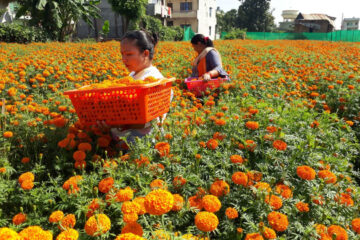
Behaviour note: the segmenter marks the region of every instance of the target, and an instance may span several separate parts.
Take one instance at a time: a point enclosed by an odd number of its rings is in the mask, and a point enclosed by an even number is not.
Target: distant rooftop
[[[299,13],[297,19],[302,20],[325,20],[329,21],[330,24],[335,27],[335,25],[334,21],[336,18],[337,17],[332,17],[325,14],[320,14],[316,13],[312,14],[307,14]]]

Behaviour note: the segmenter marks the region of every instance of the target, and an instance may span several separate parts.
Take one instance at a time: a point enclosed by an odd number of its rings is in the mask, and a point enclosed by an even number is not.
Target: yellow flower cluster
[[[103,82],[99,83],[94,83],[90,85],[85,86],[79,89],[80,90],[103,89],[102,88],[118,87],[136,86],[140,86],[146,84],[153,83],[158,81],[159,80],[153,77],[148,77],[143,80],[135,80],[130,76],[128,76],[123,78],[111,80],[104,80]]]

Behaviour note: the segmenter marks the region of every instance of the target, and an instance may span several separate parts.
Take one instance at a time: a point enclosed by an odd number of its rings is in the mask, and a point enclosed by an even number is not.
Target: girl
[[[224,78],[229,77],[222,67],[222,63],[220,54],[214,47],[212,40],[208,37],[201,34],[196,34],[191,40],[192,46],[194,50],[198,53],[198,55],[193,62],[192,73],[191,77],[202,77],[206,81],[210,80],[211,78],[215,78],[219,77]]]
[[[152,65],[152,61],[154,54],[154,49],[158,41],[156,34],[150,35],[143,31],[130,31],[125,34],[121,41],[121,50],[122,60],[127,69],[131,71],[130,76],[137,80],[143,80],[147,77],[151,76],[157,79],[162,79],[164,77],[155,66]],[[113,138],[117,143],[118,147],[122,150],[126,150],[126,144],[120,141],[120,137],[127,136],[127,142],[129,143],[134,142],[136,137],[143,137],[152,132],[151,122],[144,124],[121,125],[111,128],[110,131]],[[99,124],[101,128],[110,128],[103,121]],[[162,115],[162,121],[163,121],[167,114]]]

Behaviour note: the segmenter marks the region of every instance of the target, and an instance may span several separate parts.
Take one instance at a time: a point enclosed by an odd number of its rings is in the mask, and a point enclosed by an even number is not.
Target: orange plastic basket
[[[185,82],[189,91],[193,92],[195,95],[196,96],[202,96],[204,92],[208,89],[214,89],[220,87],[221,84],[227,81],[229,81],[229,78],[228,77],[224,78],[220,78],[212,79],[208,81],[205,82],[201,79],[195,78],[197,77],[191,77],[193,78],[189,78],[185,79]]]
[[[64,95],[68,95],[71,100],[79,119],[84,126],[95,125],[99,121],[105,121],[106,124],[111,125],[136,124],[144,124],[156,118],[169,111],[170,105],[171,88],[173,79],[164,79],[154,83],[138,86],[116,87],[87,90],[72,90],[64,92]]]

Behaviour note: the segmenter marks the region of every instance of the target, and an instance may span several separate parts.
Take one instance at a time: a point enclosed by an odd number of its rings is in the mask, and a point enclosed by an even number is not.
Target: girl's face
[[[134,44],[135,40],[133,40],[125,39],[121,41],[121,50],[122,60],[127,69],[130,71],[138,72],[149,66],[150,66],[151,63],[149,57],[149,50],[146,50],[142,52],[140,52],[139,48]]]
[[[195,43],[197,44],[192,44],[193,49],[199,54],[206,48],[206,46],[200,42]]]

